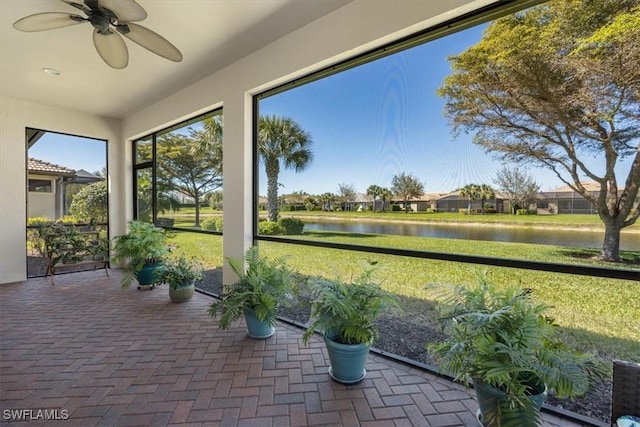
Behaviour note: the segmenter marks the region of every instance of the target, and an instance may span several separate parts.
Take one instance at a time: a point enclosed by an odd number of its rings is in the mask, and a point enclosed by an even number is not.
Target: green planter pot
[[[491,427],[498,424],[487,423],[485,420],[489,419],[488,414],[496,413],[500,401],[504,399],[505,395],[503,391],[489,385],[478,379],[474,379],[473,383],[479,406],[478,419],[484,427]],[[532,425],[531,419],[525,415],[524,411],[517,409],[511,410],[507,410],[503,408],[501,416],[501,425],[528,427]],[[546,397],[546,389],[543,384],[531,385],[534,391],[530,398],[535,411],[539,412]]]
[[[360,382],[366,375],[365,365],[371,347],[371,343],[359,344],[344,344],[336,342],[331,339],[332,334],[326,332],[324,339],[327,349],[330,361],[329,374],[334,381],[344,384],[354,384]]]
[[[190,300],[193,296],[195,292],[195,281],[189,282],[191,283],[184,284],[176,288],[169,286],[169,295],[172,302],[179,303],[185,302]]]
[[[275,328],[257,318],[253,310],[245,310],[244,313],[249,337],[256,339],[265,339],[270,337],[275,333]]]
[[[140,286],[150,286],[158,283],[159,277],[160,272],[162,268],[162,262],[158,262],[156,263],[145,263],[140,271],[136,272],[136,278],[138,281]]]

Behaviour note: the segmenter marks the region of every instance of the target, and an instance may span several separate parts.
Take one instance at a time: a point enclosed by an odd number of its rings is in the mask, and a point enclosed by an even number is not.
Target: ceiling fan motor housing
[[[95,28],[101,33],[105,33],[109,31],[110,21],[107,17],[98,13],[93,13],[89,15],[89,20],[93,27]]]

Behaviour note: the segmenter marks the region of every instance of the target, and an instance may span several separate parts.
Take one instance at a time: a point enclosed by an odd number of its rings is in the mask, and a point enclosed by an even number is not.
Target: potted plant
[[[112,262],[117,263],[124,263],[121,284],[123,288],[129,287],[134,279],[138,280],[140,286],[148,286],[151,290],[155,284],[159,283],[159,275],[163,260],[170,251],[166,244],[166,237],[163,229],[156,227],[151,223],[133,220],[128,223],[128,234],[116,236],[114,240],[113,254]]]
[[[249,336],[256,339],[262,339],[270,337],[274,332],[280,305],[291,305],[296,301],[297,286],[293,271],[285,264],[285,259],[281,257],[271,260],[259,254],[258,248],[255,246],[248,249],[243,258],[227,258],[228,263],[239,279],[234,283],[224,286],[223,294],[219,300],[210,305],[209,312],[210,316],[215,318],[219,313],[221,329],[228,329],[234,321],[244,315],[246,322]]]
[[[439,365],[439,369],[454,376],[455,380],[474,385],[479,403],[478,419],[485,426],[534,426],[542,423],[540,409],[548,391],[554,389],[558,397],[581,395],[588,390],[590,376],[601,376],[603,372],[591,356],[567,350],[556,334],[556,327],[550,319],[543,314],[548,307],[533,301],[530,290],[512,288],[502,290],[487,281],[485,273],[477,273],[479,284],[473,288],[460,285],[448,286],[439,292],[441,299],[437,308],[449,339],[445,342],[426,345]]]
[[[398,306],[395,297],[373,280],[377,268],[370,264],[363,264],[363,271],[348,284],[339,279],[331,280],[320,278],[314,279],[311,283],[311,309],[309,325],[302,337],[305,346],[316,330],[323,334],[330,361],[329,373],[332,379],[342,384],[354,384],[362,380],[366,374],[365,365],[372,343],[378,335],[378,328],[375,322],[384,309]]]
[[[188,260],[183,254],[179,257],[166,259],[163,263],[163,267],[158,275],[160,281],[169,285],[169,294],[171,301],[178,303],[190,300],[195,291],[195,281],[203,279],[202,268],[199,263],[193,260]]]

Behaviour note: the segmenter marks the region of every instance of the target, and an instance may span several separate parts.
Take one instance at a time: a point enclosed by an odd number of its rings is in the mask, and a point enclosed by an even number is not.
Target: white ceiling
[[[136,0],[149,14],[140,24],[160,34],[181,50],[184,60],[178,63],[164,59],[125,39],[130,55],[128,68],[120,70],[112,69],[104,63],[95,50],[92,40],[93,27],[87,23],[47,31],[28,33],[15,30],[11,24],[26,15],[44,12],[67,12],[83,15],[80,11],[58,0],[0,0],[0,95],[116,118],[124,118],[203,78],[291,32],[346,4],[352,0]],[[45,66],[59,70],[64,74],[56,77],[42,72]]]

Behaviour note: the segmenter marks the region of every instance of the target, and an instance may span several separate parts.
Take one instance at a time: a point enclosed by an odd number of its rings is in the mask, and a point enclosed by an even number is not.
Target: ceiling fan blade
[[[134,0],[99,0],[98,3],[100,7],[108,9],[116,15],[119,21],[134,22],[144,20],[147,16],[146,11]]]
[[[138,24],[126,23],[126,24],[130,31],[127,33],[119,28],[118,29],[122,34],[134,42],[154,53],[165,58],[179,63],[183,58],[182,54],[176,47],[163,37],[151,30]]]
[[[107,64],[113,68],[118,69],[124,69],[128,64],[128,51],[125,43],[122,37],[117,33],[111,30],[104,32],[100,32],[96,29],[94,29],[93,36],[94,45],[98,53]]]
[[[83,12],[87,13],[91,11],[91,9],[89,8],[84,4],[83,3],[71,0],[60,0],[64,3],[83,11]]]
[[[79,16],[67,13],[51,12],[44,13],[40,13],[27,16],[20,19],[13,24],[13,27],[18,30],[28,32],[34,32],[66,27],[82,23],[86,21],[86,19]]]

